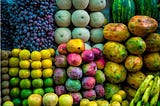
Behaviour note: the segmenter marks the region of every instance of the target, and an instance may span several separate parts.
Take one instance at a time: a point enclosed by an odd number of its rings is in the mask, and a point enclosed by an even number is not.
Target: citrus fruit
[[[127,95],[125,91],[124,90],[120,90],[116,93],[120,95],[121,95],[123,100],[125,99]]]
[[[109,102],[106,100],[102,100],[100,104],[97,105],[99,106],[109,106]]]
[[[22,68],[26,69],[30,68],[30,64],[29,60],[20,60],[19,64],[20,68]]]
[[[20,88],[25,89],[26,88],[30,88],[31,86],[31,81],[28,79],[22,79],[20,82]]]
[[[42,96],[44,95],[44,90],[41,88],[37,88],[33,90],[33,94],[38,94]]]
[[[88,99],[82,99],[80,102],[80,106],[86,106],[89,101]]]
[[[46,93],[43,97],[43,105],[46,106],[56,106],[56,105],[58,102],[58,96],[54,93]]]
[[[95,101],[92,101],[88,102],[86,106],[98,106],[98,105]]]
[[[123,100],[121,104],[123,106],[129,106],[129,102],[127,100]]]
[[[42,104],[42,96],[38,94],[33,94],[29,96],[28,99],[28,105],[31,106],[41,106]]]
[[[14,106],[21,106],[22,104],[22,102],[20,98],[15,98],[12,100],[14,104]]]
[[[10,94],[10,95],[12,98],[16,98],[20,96],[20,88],[16,87],[15,87],[11,89]]]
[[[44,90],[45,93],[54,93],[54,88],[52,87],[46,87]]]
[[[31,68],[33,69],[37,69],[41,68],[41,61],[32,61],[31,64]]]
[[[53,70],[50,68],[46,68],[48,69],[45,69],[42,71],[43,77],[44,78],[52,77],[53,73]]]
[[[42,67],[45,68],[51,68],[52,66],[52,60],[50,59],[46,59],[42,60]]]
[[[12,77],[10,80],[10,86],[15,87],[19,85],[20,79],[21,78],[16,77]]]
[[[35,88],[41,88],[43,85],[43,80],[39,78],[35,79],[33,79],[32,82],[32,86]]]
[[[19,72],[19,77],[23,79],[24,78],[29,78],[30,76],[30,70],[28,69],[20,69]]]
[[[30,57],[30,51],[26,49],[22,49],[24,50],[21,50],[19,54],[19,58],[22,60],[28,60]]]
[[[71,95],[67,94],[62,94],[59,98],[59,106],[72,106],[73,102],[73,99]],[[67,102],[66,103],[66,101],[67,101]]]
[[[21,98],[25,99],[29,97],[27,96],[30,96],[32,94],[32,90],[30,89],[22,89],[21,92],[20,96],[21,94]]]
[[[19,57],[19,52],[20,54],[21,49],[17,48],[13,48],[15,49],[12,49],[11,54],[13,57]]]
[[[121,106],[121,104],[117,101],[115,101],[111,103],[111,106]]]
[[[19,65],[19,58],[15,57],[11,57],[9,60],[9,66],[12,67],[18,67]]]
[[[38,51],[33,51],[31,54],[31,59],[34,61],[40,61],[41,59],[41,53]]]
[[[53,85],[53,78],[45,78],[44,81],[44,86],[47,87],[52,87]]]
[[[28,100],[27,99],[23,99],[22,104],[24,106],[28,106]]]
[[[112,97],[111,101],[114,102],[112,101],[117,101],[121,103],[122,101],[122,96],[119,94],[114,94]]]
[[[52,48],[47,49],[50,51],[52,57],[53,56],[55,55],[55,50]]]
[[[2,106],[14,106],[13,102],[11,101],[8,101],[4,102]]]
[[[31,77],[34,78],[40,78],[42,76],[42,72],[41,69],[35,69],[31,71]]]
[[[40,51],[41,55],[42,60],[43,59],[47,59],[51,57],[51,54],[49,50],[47,49],[43,50]]]
[[[19,68],[9,68],[9,75],[13,77],[17,76],[19,72]]]

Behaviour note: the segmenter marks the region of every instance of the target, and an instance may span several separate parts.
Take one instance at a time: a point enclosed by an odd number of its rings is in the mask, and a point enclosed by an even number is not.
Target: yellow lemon
[[[40,61],[41,59],[41,53],[38,51],[33,51],[31,54],[31,59],[34,61]]]
[[[51,57],[51,52],[47,49],[43,50],[40,51],[41,55],[42,60],[43,59],[47,59]]]
[[[31,64],[32,69],[37,69],[41,68],[41,61],[32,61]]]
[[[50,59],[46,59],[42,60],[42,67],[45,68],[51,68],[52,66],[52,60]]]
[[[48,69],[44,69],[42,73],[43,73],[43,78],[47,78],[52,77],[53,73],[53,70],[50,68],[46,68]]]
[[[35,69],[31,71],[31,77],[34,78],[40,78],[42,75],[42,70],[40,69]]]

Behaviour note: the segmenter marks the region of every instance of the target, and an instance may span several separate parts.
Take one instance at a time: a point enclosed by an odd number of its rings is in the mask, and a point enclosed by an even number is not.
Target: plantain
[[[137,103],[141,98],[141,94],[140,89],[138,89],[133,99],[134,99],[134,103]]]
[[[156,105],[158,101],[159,94],[160,92],[159,91],[151,98],[150,105],[151,106],[156,106]]]
[[[129,106],[135,106],[134,101],[134,99],[132,99]]]
[[[145,104],[147,103],[150,95],[151,89],[153,84],[153,80],[151,80],[149,84],[142,97],[142,103]]]
[[[142,106],[142,102],[143,101],[139,100],[136,105],[137,106]]]
[[[152,96],[156,94],[158,92],[159,88],[159,80],[158,82],[159,76],[156,76],[154,79],[153,85],[151,91],[150,95]]]

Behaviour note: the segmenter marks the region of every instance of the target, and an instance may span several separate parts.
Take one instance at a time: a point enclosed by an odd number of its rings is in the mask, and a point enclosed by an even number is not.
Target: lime
[[[33,51],[31,54],[31,59],[34,61],[40,61],[41,59],[41,53],[38,51]]]
[[[22,105],[24,106],[28,106],[28,101],[29,100],[25,99],[22,101]]]
[[[35,88],[41,88],[43,85],[43,80],[39,78],[35,79],[33,79],[32,82],[32,86]]]
[[[46,87],[44,90],[45,93],[54,93],[54,88],[52,87]]]
[[[42,60],[42,67],[45,68],[51,68],[52,66],[52,60],[50,59],[46,59]]]
[[[123,100],[125,99],[127,95],[125,91],[124,90],[120,90],[116,93],[120,95],[121,95]]]
[[[52,48],[47,49],[50,51],[52,57],[53,56],[55,55],[55,50]]]
[[[89,101],[88,99],[82,99],[80,102],[80,106],[86,106]]]
[[[14,106],[22,106],[22,102],[20,98],[15,98],[12,100],[14,104]]]
[[[41,57],[42,59],[46,59],[51,57],[51,52],[47,49],[43,50],[41,50],[40,53],[41,53]]]
[[[19,64],[20,68],[22,68],[26,69],[30,68],[30,61],[28,60],[20,60]]]
[[[16,87],[15,87],[11,89],[10,94],[10,95],[12,98],[16,98],[20,96],[20,88]]]
[[[72,106],[73,102],[73,99],[71,95],[67,94],[62,94],[59,98],[59,106]],[[66,101],[67,101],[67,102],[66,103]]]
[[[30,89],[22,89],[21,92],[21,98],[26,99],[24,98],[28,98],[28,96],[30,96],[32,94],[32,90]]]
[[[42,76],[42,72],[41,69],[35,69],[31,71],[31,77],[34,78],[40,78]]]
[[[31,106],[41,106],[42,104],[42,96],[38,94],[33,94],[29,96],[28,99],[28,105]]]
[[[31,81],[28,79],[22,79],[20,82],[20,88],[25,89],[26,88],[30,88],[31,86]]]
[[[26,49],[22,49],[24,50],[21,50],[19,54],[19,58],[22,60],[28,60],[30,57],[30,51]]]
[[[44,81],[44,86],[47,87],[52,87],[53,85],[53,78],[45,78]]]
[[[41,88],[37,88],[33,90],[33,94],[38,94],[42,96],[44,95],[44,90]]]
[[[9,66],[11,67],[15,67],[15,68],[19,66],[19,58],[13,57],[12,56],[9,60]]]
[[[50,68],[46,68],[48,69],[44,69],[42,73],[43,74],[43,78],[45,78],[52,77],[53,73],[53,70]]]
[[[97,106],[99,105],[95,102],[97,101],[91,101],[89,102],[88,102],[86,106]]]
[[[4,102],[2,106],[14,106],[14,103],[11,101],[8,101]]]
[[[10,80],[10,86],[15,87],[19,85],[20,79],[21,78],[16,77],[12,77]]]
[[[20,69],[19,72],[19,77],[23,79],[24,78],[29,78],[30,76],[30,70],[28,69]]]
[[[32,61],[31,64],[32,69],[40,69],[41,67],[41,61]]]
[[[13,48],[15,49],[12,49],[11,54],[13,57],[19,57],[19,52],[20,54],[21,49],[17,48]]]
[[[19,68],[9,68],[9,75],[13,77],[18,76],[19,70]]]

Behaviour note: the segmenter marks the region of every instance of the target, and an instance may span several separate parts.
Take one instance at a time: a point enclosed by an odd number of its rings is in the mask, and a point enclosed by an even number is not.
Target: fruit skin
[[[138,89],[140,85],[144,80],[146,78],[145,74],[141,73],[143,72],[137,71],[139,72],[132,73],[128,73],[126,80],[129,85],[135,89]]]
[[[95,90],[97,97],[98,98],[102,98],[105,94],[105,90],[103,85],[102,84],[99,84],[95,85]]]
[[[156,52],[154,53],[149,53],[144,55],[144,60],[145,68],[146,66],[148,70],[153,71],[159,71],[160,69],[160,53]]]
[[[56,0],[56,3],[59,9],[70,9],[72,5],[72,4],[71,0],[64,0],[66,1],[60,0]]]
[[[104,69],[105,74],[108,80],[113,83],[118,83],[122,82],[126,79],[127,73],[127,72],[124,66],[120,64],[114,62],[108,61],[106,64],[105,68]]]
[[[1,74],[1,80],[4,81],[8,81],[10,78],[11,77],[7,74]]]
[[[30,57],[30,51],[26,49],[22,49],[24,50],[21,50],[19,54],[19,58],[22,60],[28,60]]]
[[[95,43],[99,43],[104,41],[103,30],[102,28],[94,28],[90,30],[90,40]]]
[[[67,50],[67,44],[65,43],[63,43],[59,45],[58,48],[58,52],[63,55],[66,55],[68,53]]]
[[[20,68],[22,68],[26,69],[30,68],[30,61],[28,60],[20,60],[19,64]]]
[[[31,68],[34,69],[40,69],[42,64],[41,65],[41,61],[32,61],[31,64]]]
[[[122,87],[118,84],[107,83],[109,82],[105,83],[104,87],[105,89],[105,98],[107,99],[111,99],[112,96],[118,92],[121,88]]]
[[[128,51],[132,54],[137,55],[143,54],[146,49],[146,44],[144,40],[140,37],[133,37],[129,38],[126,42],[126,47]]]
[[[3,88],[1,92],[3,93],[1,93],[3,97],[7,95],[9,95],[10,91],[10,89],[8,88],[4,89]]]
[[[7,95],[2,98],[2,102],[9,101],[11,101],[11,97],[8,95]]]
[[[98,1],[100,0],[90,0],[88,7],[90,11],[99,11],[105,8],[106,4],[106,1],[104,0]]]
[[[82,78],[82,69],[79,67],[69,66],[67,69],[67,74],[69,78],[74,79],[78,79]]]
[[[41,53],[38,51],[33,51],[31,54],[31,60],[36,61],[40,61],[41,59]]]
[[[92,50],[86,50],[81,53],[82,61],[88,63],[93,61],[95,56],[94,57],[94,52],[93,54]]]
[[[118,1],[114,0],[111,6],[111,9],[112,19],[114,23],[118,22],[119,23],[128,23],[128,22],[132,16],[133,17],[135,14],[135,5],[134,0],[120,1]]]
[[[48,49],[44,49],[40,51],[41,55],[41,59],[49,59],[51,56],[51,54],[49,50]]]
[[[72,106],[73,104],[73,99],[71,95],[67,94],[64,94],[60,96],[59,99],[59,106]],[[66,103],[66,101],[67,101],[67,102]]]
[[[80,53],[85,50],[85,46],[84,42],[80,39],[72,39],[68,41],[67,44],[67,48],[68,52],[71,52],[74,53],[72,52],[76,53]]]
[[[103,57],[103,55],[102,51],[98,48],[93,47],[92,49],[91,47],[91,49],[94,54],[95,59],[99,59],[99,58]]]
[[[143,37],[149,34],[150,33],[154,32],[157,28],[158,26],[158,22],[154,19],[148,16],[140,15],[136,15],[134,16],[130,19],[128,23],[128,27],[130,31],[133,35]]]
[[[93,76],[95,76],[97,69],[96,63],[92,61],[93,62],[91,62],[87,64],[83,64],[82,66],[82,70],[84,75]]]
[[[4,102],[2,106],[14,106],[14,103],[11,101],[8,101]]]
[[[83,9],[87,8],[88,4],[89,4],[89,0],[72,0],[72,3],[75,9]]]
[[[81,93],[77,92],[75,93],[68,93],[72,96],[73,100],[73,103],[74,105],[79,103],[82,99],[82,97]]]
[[[95,60],[96,66],[97,64],[97,69],[101,70],[104,69],[106,63],[105,58],[106,57],[102,57],[100,58]]]
[[[42,104],[42,96],[38,94],[31,94],[28,98],[28,105],[31,106],[41,106]]]
[[[9,66],[12,67],[18,67],[19,65],[19,60],[20,62],[19,58],[13,57],[12,56],[9,60]]]
[[[111,101],[112,102],[117,101],[121,103],[122,101],[122,96],[116,93],[116,94],[113,95]]]
[[[103,50],[103,54],[105,55],[107,59],[112,61],[115,62],[120,62],[124,61],[127,56],[128,53],[127,52],[125,46],[117,42],[109,41],[106,43],[105,44]]]
[[[55,84],[64,84],[65,82],[67,77],[66,70],[62,68],[56,68],[54,71],[53,77],[55,82]]]
[[[105,25],[103,30],[104,38],[108,40],[119,42],[123,42],[124,41],[131,36],[130,35],[130,34],[126,25],[122,23],[108,23],[110,24]]]
[[[156,52],[160,51],[160,41],[159,43],[160,39],[160,34],[156,33],[152,33],[148,35],[145,39],[146,47],[147,45],[146,51],[149,52]]]
[[[72,14],[71,19],[74,26],[79,27],[83,27],[87,26],[90,20],[89,14],[84,10],[75,10]],[[77,22],[77,20],[78,20],[78,21]]]
[[[30,76],[30,70],[28,69],[20,69],[19,72],[19,76],[21,79],[25,78],[29,78]]]
[[[65,86],[68,91],[72,92],[76,92],[80,90],[81,88],[81,84],[79,80],[76,80],[68,78],[66,81]]]
[[[149,16],[156,19],[158,18],[158,14],[159,14],[158,10],[158,6],[156,5],[158,5],[158,1],[156,0],[147,0],[149,1],[141,0],[135,0],[137,12],[139,15],[144,15]]]
[[[102,43],[98,43],[96,44],[95,44],[91,47],[96,48],[98,48],[102,51],[104,47],[104,44]]]
[[[55,93],[59,96],[63,95],[61,94],[66,94],[67,93],[66,89],[64,85],[59,85],[55,86]]]
[[[51,68],[52,66],[52,60],[50,59],[43,59],[41,63],[43,68]]]
[[[58,96],[54,93],[46,93],[43,97],[43,105],[46,106],[56,106],[57,103],[58,105]]]
[[[99,105],[95,102],[97,101],[91,101],[89,102],[88,102],[86,106],[97,106]]]
[[[21,92],[20,96],[21,94],[21,98],[25,99],[29,97],[27,96],[30,96],[32,94],[32,90],[28,89],[22,89]]]
[[[143,65],[143,61],[141,56],[130,55],[126,58],[125,63],[125,68],[130,72],[136,72],[141,70],[139,69],[141,69]]]
[[[95,90],[91,89],[89,90],[82,91],[83,98],[89,99],[90,100],[94,100],[96,98],[96,94]]]
[[[9,70],[8,67],[1,67],[1,73],[4,74],[8,73]]]
[[[2,89],[5,88],[9,88],[9,81],[2,81],[1,83]]]
[[[67,56],[67,61],[69,65],[74,66],[80,66],[82,62],[82,58],[81,58],[80,54],[74,53],[69,53]]]
[[[71,13],[69,11],[65,10],[60,10],[58,11],[57,11],[54,17],[55,17],[55,21],[58,26],[63,27],[68,27],[70,25],[71,21]]]
[[[55,55],[54,62],[54,63],[56,67],[66,67],[67,65],[67,59],[65,55],[57,55],[56,57]]]
[[[101,70],[97,70],[96,72],[95,79],[96,79],[96,83],[101,84],[106,80],[105,75]]]
[[[12,49],[11,54],[13,57],[19,57],[19,52],[20,54],[21,49],[17,48],[13,48],[15,49]]]
[[[95,85],[96,81],[94,77],[83,77],[82,81],[82,85],[83,89],[89,90],[87,89],[93,89]]]
[[[80,102],[80,106],[86,106],[89,101],[90,100],[86,99],[83,98]]]

